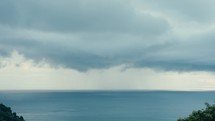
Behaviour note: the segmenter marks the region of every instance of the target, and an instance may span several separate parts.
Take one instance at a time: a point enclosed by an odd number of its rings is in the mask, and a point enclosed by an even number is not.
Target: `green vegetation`
[[[25,121],[23,117],[21,116],[17,116],[17,115],[14,111],[13,113],[10,107],[6,107],[5,105],[1,104],[0,105],[0,121]]]
[[[195,111],[193,111],[191,115],[190,114],[187,118],[179,119],[177,120],[180,121],[215,121],[215,104],[211,105],[207,103],[205,103],[206,107],[206,108],[201,110]]]

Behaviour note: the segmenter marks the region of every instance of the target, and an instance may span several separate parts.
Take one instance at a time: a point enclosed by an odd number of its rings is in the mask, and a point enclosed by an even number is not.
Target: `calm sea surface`
[[[215,100],[215,92],[182,92],[160,91],[130,91],[119,92],[115,91],[107,92],[103,91],[77,92],[56,92],[52,91],[46,92],[34,92],[20,91],[16,92],[8,91],[0,91],[0,101],[10,107],[16,112],[24,117],[28,121],[176,121],[177,118],[186,116],[192,112],[192,110],[201,109],[205,107],[204,104],[206,102],[213,103]]]

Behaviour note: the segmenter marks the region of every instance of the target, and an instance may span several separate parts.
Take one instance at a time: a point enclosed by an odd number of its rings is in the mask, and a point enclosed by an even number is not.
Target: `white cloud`
[[[26,59],[24,56],[14,51],[9,58],[0,58],[0,63],[4,63],[4,67],[0,69],[1,84],[0,89],[38,89],[45,90],[43,89],[72,90],[131,90],[129,89],[136,90],[185,90],[206,90],[215,88],[215,81],[215,76],[213,73],[205,72],[182,72],[184,73],[159,71],[148,68],[134,69],[136,68],[127,68],[123,65],[114,67],[107,69],[95,69],[85,72],[79,72],[75,70],[71,69],[60,68],[52,68],[46,62],[35,63],[31,60]]]

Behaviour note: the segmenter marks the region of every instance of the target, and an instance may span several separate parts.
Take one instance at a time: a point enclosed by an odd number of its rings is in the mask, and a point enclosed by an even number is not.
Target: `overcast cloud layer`
[[[15,50],[22,54],[27,58],[32,59],[36,62],[45,61],[55,67],[61,66],[82,71],[93,69],[102,69],[122,65],[127,65],[128,67],[141,68],[147,67],[157,69],[177,71],[215,71],[215,58],[214,54],[215,50],[214,46],[215,30],[215,7],[214,9],[215,1],[211,0],[188,0],[182,0],[178,1],[168,0],[157,1],[153,0],[30,0],[0,0],[0,56],[7,57]]]

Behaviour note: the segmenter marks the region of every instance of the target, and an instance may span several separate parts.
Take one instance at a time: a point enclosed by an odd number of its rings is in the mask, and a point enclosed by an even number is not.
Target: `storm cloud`
[[[189,2],[184,0],[180,1],[175,1],[167,0],[163,1],[141,0],[79,0],[39,0],[35,1],[21,0],[19,1],[11,0],[0,1],[0,52],[1,56],[5,57],[9,56],[11,52],[15,50],[22,54],[27,58],[32,59],[36,62],[44,60],[54,67],[62,66],[62,67],[75,69],[81,71],[93,69],[107,68],[120,65],[126,65],[129,67],[142,68],[146,67],[165,70],[178,71],[197,71],[202,70],[211,71],[215,71],[214,54],[215,50],[213,46],[215,42],[213,41],[214,37],[215,27],[214,21],[215,17],[213,14],[215,10],[211,5],[215,4],[213,1],[198,1],[190,0]]]

